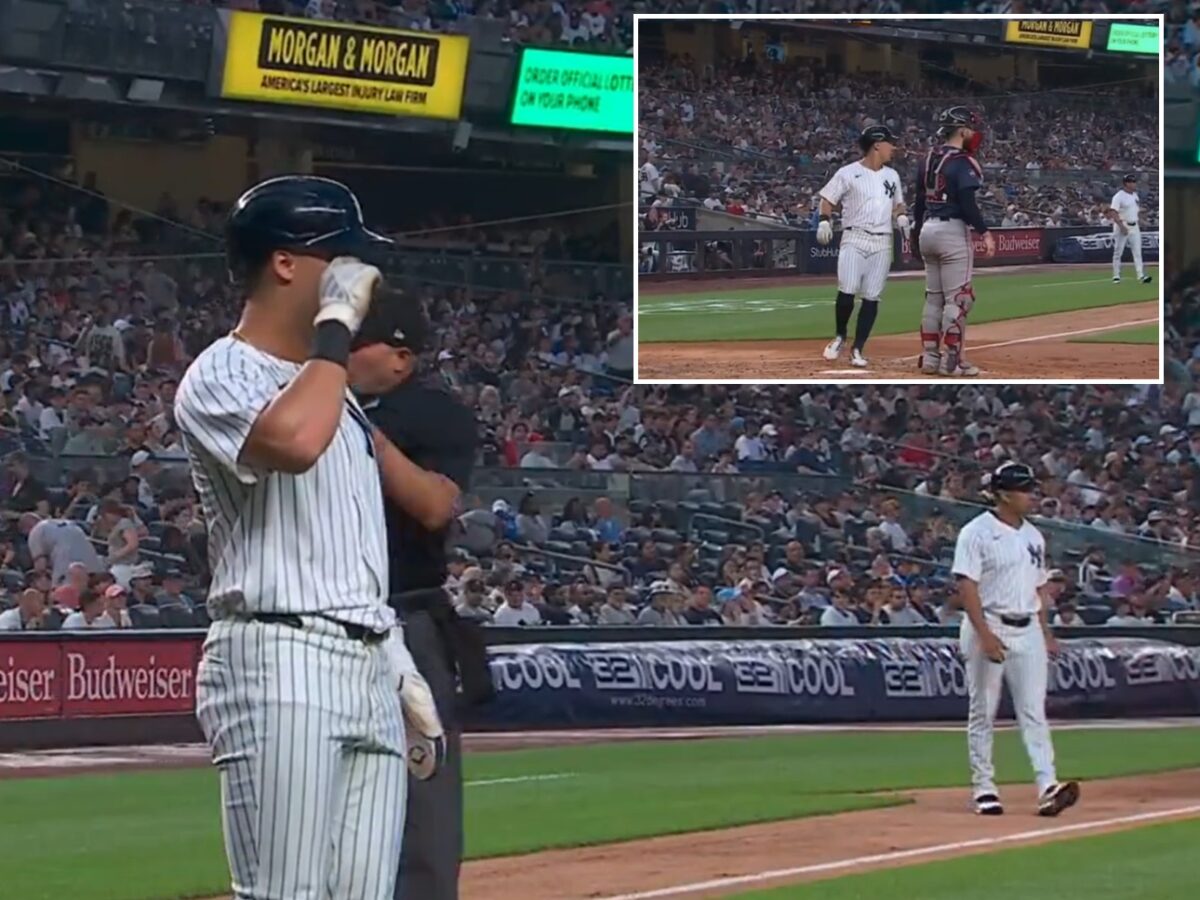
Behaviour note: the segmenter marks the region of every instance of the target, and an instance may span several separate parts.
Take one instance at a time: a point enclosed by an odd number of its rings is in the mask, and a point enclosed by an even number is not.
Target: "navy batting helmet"
[[[1001,490],[1027,492],[1034,490],[1037,485],[1037,479],[1031,467],[1022,463],[1009,461],[1002,464],[993,473],[989,488],[993,491]]]
[[[281,250],[332,257],[343,255],[354,256],[369,261],[383,249],[392,246],[392,240],[366,229],[358,199],[348,187],[334,180],[316,176],[290,175],[268,179],[252,187],[240,196],[230,212],[226,228],[226,249],[231,277],[243,278],[266,260],[273,251]]]
[[[874,144],[878,142],[886,142],[894,144],[898,144],[898,139],[889,128],[885,125],[880,124],[867,127],[861,133],[859,140],[859,145],[864,153],[871,149]]]

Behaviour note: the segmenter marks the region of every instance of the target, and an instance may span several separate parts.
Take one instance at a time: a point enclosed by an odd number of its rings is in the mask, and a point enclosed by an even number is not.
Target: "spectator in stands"
[[[105,603],[105,614],[116,628],[131,628],[133,624],[127,606],[127,589],[119,583],[113,583],[105,587],[103,595]]]
[[[177,568],[170,567],[164,571],[161,586],[153,596],[153,604],[160,609],[171,607],[178,607],[190,612],[195,612],[195,605],[191,598],[183,591],[184,583],[183,573]]]
[[[614,585],[607,590],[605,601],[600,607],[596,617],[596,624],[602,626],[627,626],[636,624],[635,614],[629,608],[626,601],[626,591],[624,587],[619,585]]]
[[[553,626],[569,626],[574,624],[574,620],[568,608],[568,589],[566,585],[552,585],[546,593],[544,599],[540,602],[531,598],[531,601],[541,616],[541,624]]]
[[[636,624],[645,626],[678,627],[687,623],[674,609],[675,601],[684,599],[674,584],[668,581],[658,581],[651,585],[648,595],[648,604],[641,609],[636,618]]]
[[[849,592],[842,590],[835,590],[832,596],[832,603],[822,611],[819,621],[820,625],[830,627],[843,627],[858,626],[860,622],[853,609],[853,600]]]
[[[153,579],[154,574],[152,566],[146,563],[139,563],[132,568],[129,574],[129,588],[128,603],[132,606],[156,606]]]
[[[468,569],[464,576],[460,601],[456,606],[458,616],[484,624],[492,622],[492,613],[485,606],[486,592],[482,574],[478,568]]]
[[[765,607],[759,602],[758,597],[764,586],[748,578],[744,578],[737,585],[731,598],[726,601],[721,611],[724,622],[728,625],[738,627],[760,627],[772,624]]]
[[[594,529],[599,540],[612,544],[620,543],[624,529],[620,520],[615,516],[611,499],[607,497],[599,497],[594,503]]]
[[[636,580],[640,582],[646,581],[661,574],[665,574],[669,564],[660,557],[657,545],[652,539],[646,539],[641,542],[639,555],[628,567]]]
[[[74,564],[80,564],[88,573],[101,571],[103,566],[94,547],[81,527],[74,520],[43,518],[34,513],[25,513],[18,521],[19,531],[25,535],[31,558],[48,558],[53,584],[61,584],[66,580],[69,568]]]
[[[1052,619],[1052,624],[1063,626],[1075,627],[1082,626],[1086,624],[1080,616],[1074,603],[1068,601],[1064,601],[1057,606]]]
[[[516,521],[517,536],[523,542],[533,544],[543,544],[549,539],[550,524],[546,517],[540,513],[540,505],[534,492],[527,492],[520,501]]]
[[[598,541],[592,544],[592,558],[596,564],[589,563],[583,567],[583,575],[587,583],[606,590],[611,586],[624,584],[625,578],[621,571],[609,567],[616,565],[616,556],[619,546],[605,541]]]
[[[568,587],[568,610],[573,624],[579,626],[588,626],[597,624],[597,611],[604,594],[585,582],[577,580]]]
[[[33,589],[26,589],[18,595],[17,606],[0,613],[0,631],[41,630],[52,627],[52,623],[47,614],[47,606],[45,597],[41,592]]]
[[[101,598],[93,592],[88,591],[79,598],[79,609],[67,616],[62,626],[63,630],[105,629],[114,627],[114,623],[105,611],[105,605]]]
[[[122,587],[128,587],[130,575],[138,559],[140,540],[140,528],[135,517],[127,506],[114,499],[107,499],[101,503],[95,526],[94,535],[107,541],[108,551],[106,560],[109,570]]]
[[[526,601],[523,582],[519,579],[513,578],[504,585],[503,602],[498,605],[493,616],[493,624],[501,626],[530,626],[542,624],[542,618],[536,607]]]
[[[875,624],[899,626],[921,626],[929,624],[923,615],[910,605],[908,593],[902,585],[892,585],[887,592],[885,601],[876,608],[872,617],[871,624]]]
[[[18,512],[37,512],[42,515],[49,515],[48,495],[44,486],[32,473],[27,455],[21,453],[14,453],[8,459],[7,468],[11,481],[4,503],[5,508]]]
[[[699,585],[692,592],[682,613],[683,618],[687,624],[699,626],[722,625],[722,617],[712,606],[712,589],[706,585]]]

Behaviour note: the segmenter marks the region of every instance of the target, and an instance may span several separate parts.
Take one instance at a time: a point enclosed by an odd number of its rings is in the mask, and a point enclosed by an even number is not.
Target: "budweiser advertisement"
[[[991,230],[995,243],[995,254],[991,257],[984,257],[985,247],[983,238],[972,233],[972,242],[975,255],[974,262],[977,267],[1010,264],[1035,264],[1043,261],[1043,252],[1046,247],[1044,228],[997,228]],[[911,241],[909,233],[899,232],[900,239],[895,245],[895,269],[918,269],[922,266],[913,258]]]
[[[140,640],[0,640],[0,719],[73,718],[191,713],[195,703],[195,673],[201,646],[200,637],[167,637],[149,636]]]

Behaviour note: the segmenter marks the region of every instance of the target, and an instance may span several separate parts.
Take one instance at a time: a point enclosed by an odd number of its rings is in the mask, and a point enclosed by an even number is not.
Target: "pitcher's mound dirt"
[[[1167,814],[1156,821],[1200,815],[1200,769],[1175,772],[1084,783],[1081,804],[1054,820],[1036,817],[1034,790],[1030,785],[1012,785],[1002,791],[1008,812],[1002,817],[978,817],[969,809],[969,792],[963,789],[902,792],[914,801],[907,805],[570,850],[557,850],[467,863],[463,870],[463,900],[593,900],[788,869],[807,868],[801,873],[670,895],[689,898],[719,898],[759,887],[834,877],[871,868],[880,868],[1133,827],[1143,823],[1108,821],[1150,812]],[[868,859],[873,856],[938,847],[943,849],[899,858]],[[1093,828],[1062,831],[1062,827],[1105,822]],[[998,843],[993,840],[1017,835],[1022,838]],[[976,841],[974,846],[946,847]]]
[[[1067,382],[1083,379],[1136,379],[1155,382],[1158,378],[1159,344],[1073,343],[1068,339],[1085,331],[1093,335],[1154,322],[1159,314],[1158,302],[1143,302],[970,325],[967,334],[967,355],[987,379],[1038,379]],[[840,361],[828,362],[820,354],[828,340],[737,341],[693,343],[640,343],[638,350],[638,378],[681,380],[738,378],[769,382],[785,379],[883,379],[894,381],[929,379],[915,368],[920,345],[919,334],[872,336],[865,349],[871,365],[863,370],[848,365],[848,351]],[[968,383],[971,379],[946,379],[946,383]]]

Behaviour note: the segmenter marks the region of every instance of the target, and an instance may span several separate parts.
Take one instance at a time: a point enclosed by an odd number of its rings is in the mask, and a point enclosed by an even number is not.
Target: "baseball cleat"
[[[1119,276],[1117,276],[1112,279],[1113,284],[1114,283],[1120,283],[1121,280]]]
[[[857,348],[852,349],[850,362],[852,366],[861,367],[868,367],[868,361],[863,354],[863,352]]]
[[[841,336],[837,336],[824,348],[823,355],[826,360],[832,361],[838,359],[845,345],[845,338]]]
[[[974,801],[976,814],[980,815],[993,816],[1002,815],[1004,811],[1000,799],[996,794],[988,793],[976,797]]]
[[[1151,275],[1147,274],[1142,276],[1139,280],[1143,283],[1150,283],[1152,279],[1151,280]]]
[[[937,374],[940,368],[941,358],[940,354],[927,353],[923,353],[919,359],[918,366],[919,371],[930,374]]]
[[[1045,817],[1055,817],[1078,802],[1080,794],[1079,784],[1075,782],[1064,782],[1047,789],[1041,796],[1038,807],[1038,815]]]

